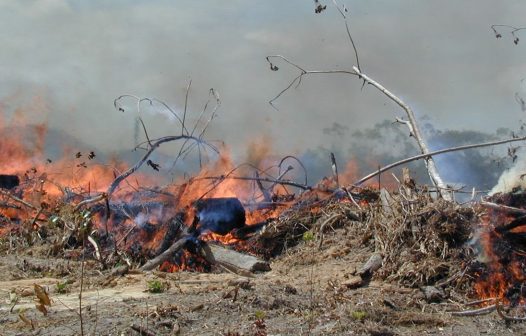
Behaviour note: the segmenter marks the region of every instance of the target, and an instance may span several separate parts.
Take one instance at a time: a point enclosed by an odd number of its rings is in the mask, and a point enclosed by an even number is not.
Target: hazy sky
[[[112,99],[122,94],[159,98],[178,110],[183,107],[185,89],[189,79],[193,81],[189,108],[194,117],[200,112],[207,99],[209,88],[214,88],[221,95],[222,107],[208,134],[210,138],[224,140],[237,152],[244,151],[247,141],[264,133],[283,152],[313,148],[334,140],[322,132],[336,122],[352,130],[370,126],[376,122],[402,115],[400,110],[372,87],[361,88],[361,83],[352,76],[320,76],[305,78],[300,87],[289,91],[276,102],[279,112],[267,104],[297,73],[285,64],[277,63],[280,71],[270,72],[265,56],[271,54],[284,55],[308,69],[350,69],[355,61],[345,33],[344,23],[330,1],[321,1],[329,6],[323,14],[314,14],[314,1],[304,0],[229,1],[95,0],[5,0],[0,2],[0,37],[2,44],[0,55],[0,100],[7,118],[18,108],[23,107],[35,121],[48,120],[51,127],[61,128],[96,148],[119,149],[133,146],[134,114],[115,112]],[[352,32],[358,47],[363,70],[411,104],[419,116],[428,115],[436,128],[472,129],[490,131],[500,127],[515,127],[524,115],[514,98],[515,91],[526,93],[526,84],[521,88],[521,79],[526,77],[526,37],[516,46],[505,30],[502,39],[495,39],[490,24],[526,25],[526,2],[522,0],[495,1],[487,0],[378,0],[374,1],[347,1]],[[176,134],[179,128],[163,117],[148,116],[144,119],[154,135]]]

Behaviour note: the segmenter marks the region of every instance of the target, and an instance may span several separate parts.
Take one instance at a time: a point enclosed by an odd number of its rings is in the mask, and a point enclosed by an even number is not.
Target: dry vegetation
[[[84,217],[72,215],[71,208],[60,208],[60,217],[78,225],[71,232],[57,220],[49,222],[45,230],[24,230],[30,221],[2,236],[0,270],[5,275],[0,287],[4,299],[0,308],[2,315],[1,335],[77,335],[81,333],[79,298],[82,282],[82,329],[84,334],[119,335],[348,335],[415,335],[424,333],[477,335],[481,333],[497,334],[508,331],[523,332],[521,324],[506,324],[494,315],[478,317],[452,317],[449,312],[474,308],[465,304],[474,299],[472,274],[468,269],[475,256],[468,242],[482,210],[431,198],[427,192],[401,187],[399,192],[365,190],[350,197],[341,194],[323,200],[311,201],[286,211],[263,231],[236,248],[270,258],[272,271],[255,274],[235,274],[218,269],[210,273],[187,273],[139,272],[135,267],[141,261],[130,259],[132,267],[127,267],[116,257],[110,266],[96,260],[93,247],[86,246],[77,234],[82,232]],[[44,288],[51,301],[43,315],[34,285]],[[379,257],[382,263],[370,269],[366,262]],[[85,263],[80,257],[87,251]]]

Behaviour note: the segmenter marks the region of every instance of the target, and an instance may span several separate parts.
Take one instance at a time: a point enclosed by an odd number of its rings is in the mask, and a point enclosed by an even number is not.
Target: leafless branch
[[[265,58],[275,72],[279,68],[272,63],[272,59],[281,60],[292,66],[296,68],[300,71],[300,74],[295,77],[289,84],[289,85],[282,90],[273,98],[269,102],[270,105],[277,110],[276,105],[275,107],[274,102],[278,99],[296,83],[298,87],[303,76],[317,74],[339,74],[354,75],[358,76],[356,72],[347,70],[306,70],[285,57],[281,55],[270,55]]]
[[[422,134],[418,126],[415,115],[409,105],[408,105],[398,97],[380,84],[368,76],[364,74],[354,65],[353,70],[368,83],[372,85],[402,108],[406,113],[408,120],[406,125],[410,125],[409,128],[419,147],[422,154],[427,154],[430,152]],[[444,190],[448,189],[446,185],[443,181],[439,173],[432,156],[426,155],[428,156],[423,157],[425,161],[428,173],[433,184],[438,188],[440,194],[440,189]],[[450,193],[443,193],[442,197],[448,200],[452,200]]]
[[[504,320],[508,322],[524,322],[526,321],[526,317],[518,317],[505,315],[503,311],[502,312],[502,307],[501,303],[497,301],[496,306],[497,314]]]
[[[200,177],[193,180],[217,180],[232,179],[237,180],[254,181],[258,180],[264,182],[277,183],[275,184],[286,185],[296,187],[303,190],[311,190],[312,187],[304,185],[294,182],[286,180],[279,180],[271,178],[261,178],[263,177],[257,178],[253,177],[235,176],[210,176],[206,177]]]
[[[286,172],[291,171],[290,166],[287,166],[286,171],[283,173],[281,172],[282,166],[285,161],[289,159],[295,160],[301,167],[303,170],[305,178],[304,183],[304,185],[308,185],[308,177],[307,170],[305,166],[301,160],[295,156],[291,155],[287,155],[281,159],[278,165],[279,170],[278,174],[279,174],[278,180],[282,179]]]
[[[114,180],[108,189],[106,193],[108,198],[112,196],[113,193],[118,186],[121,182],[140,168],[146,161],[151,154],[162,144],[168,142],[175,141],[183,139],[191,139],[197,142],[201,142],[207,144],[202,140],[191,136],[185,135],[179,135],[177,136],[167,136],[159,139],[151,145],[150,149],[146,152],[142,158],[136,164],[120,175]]]
[[[184,109],[182,122],[182,126],[181,133],[184,134],[185,127],[185,123],[187,111],[188,105],[188,99],[191,86],[192,82],[192,80],[190,79],[186,90],[185,99]]]
[[[521,141],[526,141],[526,137],[522,137],[520,138],[513,138],[502,140],[461,146],[443,149],[422,154],[418,155],[398,161],[383,167],[368,175],[355,182],[354,185],[359,185],[372,178],[386,171],[398,166],[414,161],[428,157],[450,152],[485,147],[498,145],[512,142]]]
[[[359,58],[358,53],[358,51],[351,33],[348,21],[348,17],[347,15],[348,11],[345,5],[339,5],[336,0],[332,0],[334,5],[342,16],[344,20],[346,29],[346,32],[350,43],[354,52],[356,61],[357,67],[361,70]]]
[[[35,206],[13,195],[8,192],[3,190],[0,187],[0,194],[1,194],[13,200],[14,201],[19,203],[34,210],[35,210],[39,209]]]
[[[510,25],[500,24],[496,24],[491,26],[492,31],[494,32],[495,36],[497,39],[502,37],[502,33],[498,32],[496,28],[505,28],[510,29],[510,34],[512,35],[514,44],[517,45],[519,42],[519,37],[515,34],[518,32],[526,29],[526,27],[515,27]]]
[[[206,103],[191,131],[189,136],[194,136],[196,131],[198,127],[201,123],[210,102],[210,97],[214,97],[215,104],[213,109],[209,117],[200,131],[197,137],[200,139],[202,139],[211,122],[217,115],[217,111],[221,105],[221,101],[218,93],[212,88],[209,91],[209,99]],[[171,170],[175,169],[175,167],[179,159],[183,158],[196,146],[198,146],[199,153],[200,167],[202,166],[201,157],[201,150],[199,142],[192,142],[188,147],[187,144],[189,140],[185,140],[181,146],[177,155],[172,164]],[[217,153],[219,152],[217,148],[209,144],[208,143],[209,148],[210,148]]]
[[[493,305],[477,309],[470,310],[458,311],[451,312],[451,315],[456,316],[478,316],[488,314],[496,310],[497,309],[497,305],[495,304]]]

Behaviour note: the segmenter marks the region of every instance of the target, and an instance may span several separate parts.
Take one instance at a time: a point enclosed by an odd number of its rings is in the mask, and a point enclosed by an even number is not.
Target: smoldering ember
[[[260,56],[268,72],[277,83],[269,107],[279,112],[283,100],[292,100],[303,85],[316,85],[317,76],[344,76],[357,83],[361,95],[370,94],[398,109],[396,118],[359,129],[351,137],[351,157],[336,147],[320,142],[321,151],[295,151],[281,156],[264,134],[254,134],[249,142],[231,143],[215,138],[214,127],[222,109],[228,109],[220,94],[229,87],[210,88],[206,97],[196,96],[191,79],[185,83],[183,108],[177,108],[159,98],[123,94],[106,103],[121,120],[131,120],[136,130],[124,155],[112,154],[63,134],[46,120],[32,120],[44,103],[28,110],[9,101],[0,105],[0,270],[0,335],[422,335],[524,334],[526,317],[526,161],[521,149],[526,138],[519,116],[516,130],[497,126],[495,132],[442,130],[414,112],[411,100],[398,96],[399,88],[382,83],[382,73],[369,74],[367,64],[377,58],[361,56],[365,37],[353,31],[353,11],[338,1],[315,1],[309,4],[310,15],[319,20],[330,14],[341,24],[351,66],[310,68],[299,58],[281,54]],[[512,47],[521,47],[521,26],[487,23],[487,40],[503,40]],[[323,132],[343,139],[347,121],[339,120]],[[169,134],[160,134],[151,119],[161,116],[170,129]],[[276,136],[285,141],[295,133],[283,128]],[[514,100],[524,112],[524,101],[519,91]],[[105,120],[99,119],[86,128],[103,128]],[[202,108],[189,103],[201,99]],[[315,89],[322,97],[324,87]],[[122,140],[115,131],[115,142]],[[393,143],[393,150],[383,147]]]

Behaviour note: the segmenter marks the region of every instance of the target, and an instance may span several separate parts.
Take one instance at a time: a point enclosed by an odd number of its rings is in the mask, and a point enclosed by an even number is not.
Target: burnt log
[[[245,211],[239,199],[235,198],[209,198],[199,200],[194,203],[194,207],[197,212],[192,226],[195,231],[196,235],[209,231],[221,235],[225,235],[236,229],[244,228],[246,219],[245,215]]]
[[[9,190],[19,186],[20,182],[20,180],[18,176],[14,175],[10,175],[0,174],[0,188],[6,189]]]

